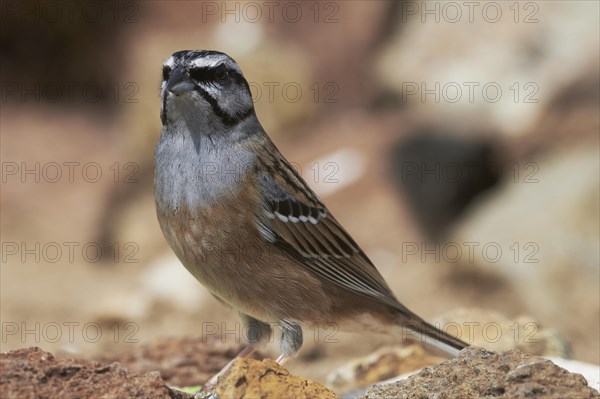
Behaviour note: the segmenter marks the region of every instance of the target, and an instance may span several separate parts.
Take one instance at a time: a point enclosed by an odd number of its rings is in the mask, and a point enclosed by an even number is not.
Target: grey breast
[[[190,134],[180,133],[173,134],[163,131],[157,145],[155,156],[155,196],[158,207],[164,211],[171,211],[184,209],[191,212],[199,211],[230,195],[235,195],[239,190],[239,183],[245,177],[245,172],[252,163],[254,156],[240,147],[230,143],[222,142],[223,138],[203,136],[194,137]]]

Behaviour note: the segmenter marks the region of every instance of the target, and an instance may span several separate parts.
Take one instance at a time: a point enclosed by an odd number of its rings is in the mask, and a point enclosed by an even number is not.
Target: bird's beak
[[[167,90],[177,95],[178,95],[194,90],[195,84],[191,80],[184,68],[176,68],[172,73],[167,83]]]

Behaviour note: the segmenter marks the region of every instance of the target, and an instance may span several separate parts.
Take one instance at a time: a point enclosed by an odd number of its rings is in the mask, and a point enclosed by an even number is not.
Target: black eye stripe
[[[237,82],[244,81],[243,76],[235,70],[229,69],[222,64],[218,65],[220,66],[214,67],[193,67],[188,70],[190,75],[193,79],[197,81],[212,82],[225,80],[228,78],[233,78]]]
[[[198,67],[194,67],[196,68],[191,68],[189,69],[189,73],[191,78],[197,81],[210,81],[214,80],[214,72],[212,68]]]
[[[163,78],[164,81],[168,80],[169,77],[171,73],[171,69],[169,66],[165,65],[166,66],[163,66],[162,74]]]
[[[225,110],[221,108],[217,100],[214,98],[206,91],[200,87],[196,87],[196,92],[200,94],[210,105],[212,109],[215,114],[221,121],[225,126],[233,126],[239,123],[249,117],[253,112],[253,107],[251,107],[244,112],[240,115],[232,115],[228,114]]]

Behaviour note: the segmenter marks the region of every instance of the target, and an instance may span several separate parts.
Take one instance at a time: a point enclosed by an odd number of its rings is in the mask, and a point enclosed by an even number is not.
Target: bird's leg
[[[247,333],[246,339],[250,344],[245,348],[233,359],[204,385],[202,391],[209,392],[213,390],[216,386],[220,377],[222,377],[238,358],[246,358],[250,356],[255,352],[257,344],[270,334],[271,328],[269,324],[259,321],[247,315],[241,314],[242,318],[245,322]],[[285,321],[281,321],[279,325],[282,331],[280,346],[281,354],[276,361],[279,365],[283,365],[298,352],[302,345],[303,341],[303,336],[301,327],[296,323]]]
[[[303,337],[302,328],[298,324],[284,320],[279,323],[282,333],[280,345],[281,355],[275,360],[279,365],[283,365],[300,350],[303,342]]]

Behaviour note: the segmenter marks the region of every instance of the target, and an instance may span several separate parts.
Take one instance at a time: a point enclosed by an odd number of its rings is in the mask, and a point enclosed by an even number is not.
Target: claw
[[[282,354],[276,359],[276,363],[282,366],[291,358],[284,354]]]

